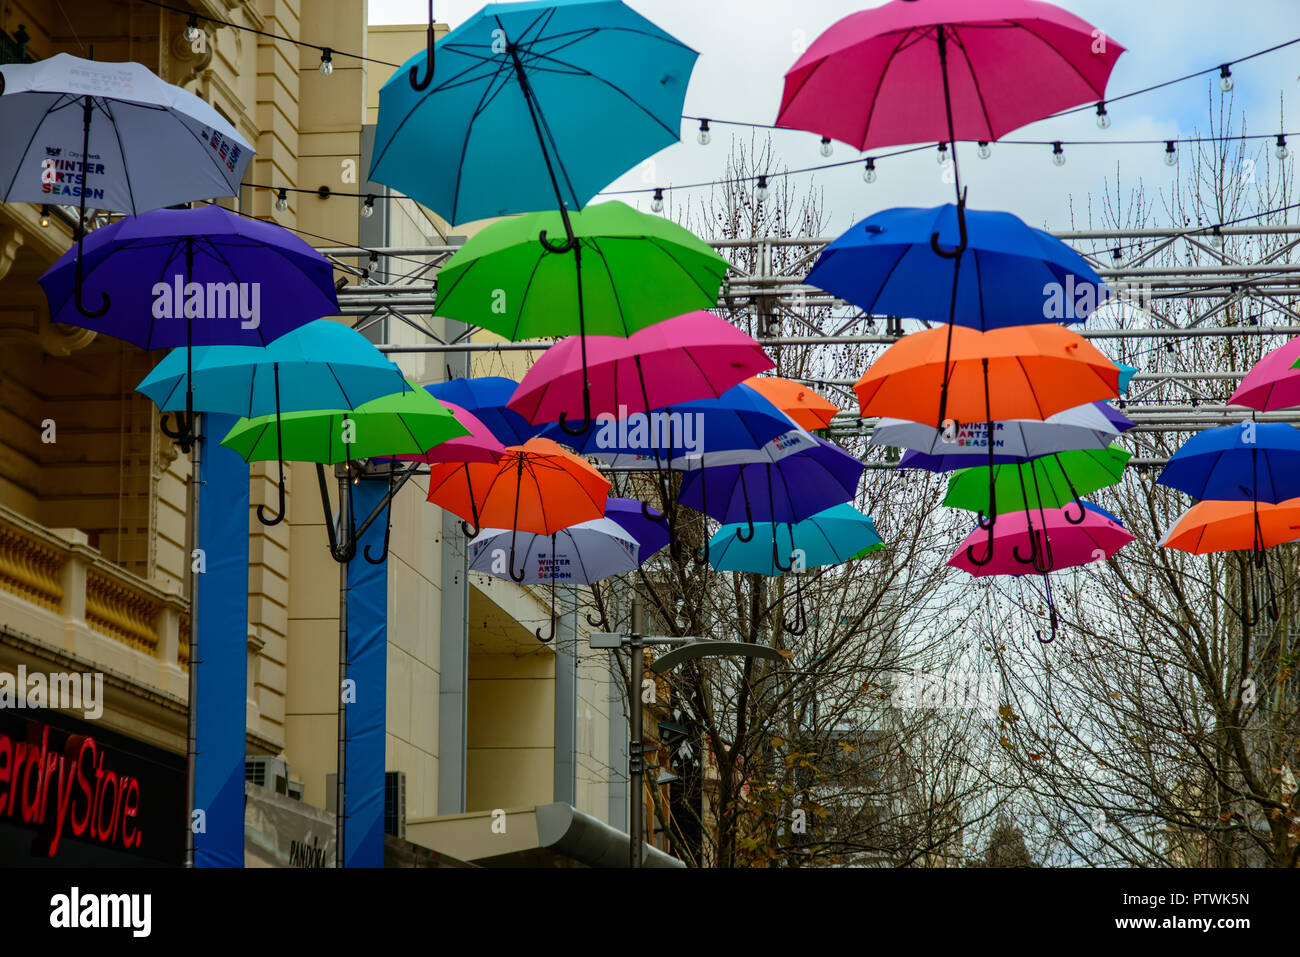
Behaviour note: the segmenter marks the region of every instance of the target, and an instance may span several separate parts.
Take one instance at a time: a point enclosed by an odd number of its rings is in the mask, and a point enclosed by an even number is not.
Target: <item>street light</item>
[[[750,643],[704,639],[692,636],[655,636],[646,634],[644,604],[640,598],[632,600],[632,630],[628,634],[601,632],[591,633],[588,640],[590,648],[611,650],[630,649],[631,663],[628,698],[630,715],[629,784],[631,792],[630,831],[630,868],[640,868],[643,842],[643,785],[644,765],[643,718],[640,695],[644,668],[643,652],[647,646],[679,645],[649,665],[656,673],[665,674],[684,661],[716,656],[741,656],[779,661],[783,658],[775,648]],[[685,737],[689,730],[672,722],[660,721],[660,733]],[[661,770],[656,783],[666,783],[675,777]]]

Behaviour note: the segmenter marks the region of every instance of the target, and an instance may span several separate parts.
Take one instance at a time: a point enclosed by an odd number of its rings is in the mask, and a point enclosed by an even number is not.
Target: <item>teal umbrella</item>
[[[231,414],[247,418],[276,416],[277,448],[282,448],[282,414],[327,409],[352,410],[376,398],[411,389],[399,368],[358,332],[344,324],[320,318],[291,331],[265,346],[198,346],[191,351],[192,406],[196,411]],[[136,388],[164,411],[186,409],[187,355],[184,347],[171,351]],[[273,518],[266,517],[264,504],[258,507],[259,521],[268,526],[282,522],[285,512],[284,459],[280,456],[279,511]]]

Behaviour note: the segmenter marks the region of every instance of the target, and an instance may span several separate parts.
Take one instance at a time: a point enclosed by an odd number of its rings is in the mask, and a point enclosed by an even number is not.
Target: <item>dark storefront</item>
[[[185,795],[185,759],[67,715],[40,709],[0,710],[0,866],[104,867],[180,866],[184,859]]]

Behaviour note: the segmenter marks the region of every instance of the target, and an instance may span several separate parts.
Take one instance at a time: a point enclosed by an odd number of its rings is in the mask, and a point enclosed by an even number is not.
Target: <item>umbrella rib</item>
[[[1089,89],[1093,93],[1099,98],[1104,99],[1105,92],[1104,87],[1098,90],[1081,70],[1069,58],[1062,55],[1060,51],[1036,31],[1019,21],[1012,21],[1020,29],[1024,30],[1039,41],[1061,60],[1065,62],[1079,77]]]
[[[519,341],[521,337],[521,329],[524,312],[526,307],[530,290],[540,270],[541,265],[550,253],[544,250],[535,260],[520,298],[520,305],[512,332],[508,338],[512,341]]]
[[[453,190],[452,221],[455,222],[458,215],[462,181],[465,168],[465,164],[475,120],[482,116],[488,105],[496,99],[509,85],[509,74],[502,78],[510,62],[504,58],[494,57],[496,61],[496,71],[488,78],[483,92],[469,122],[465,127],[465,133],[461,141],[460,161],[457,165]],[[500,84],[494,91],[493,87],[499,80]],[[428,101],[427,97],[421,104]]]
[[[123,175],[122,180],[128,194],[132,213],[136,214],[136,203],[131,178],[126,172],[127,156],[124,144],[117,126],[117,120],[108,107],[109,100],[103,97],[100,107],[110,122],[113,135],[117,142],[119,154],[122,160]],[[82,186],[83,192],[88,183],[87,171],[89,163],[89,156],[83,156],[83,175]],[[188,129],[182,122],[181,126]],[[92,105],[94,101],[92,97]]]
[[[624,237],[628,238],[639,238],[647,240],[649,244],[665,254],[696,286],[700,291],[712,304],[715,300],[716,294],[710,295],[708,289],[701,284],[684,264],[677,259],[662,243],[666,242],[658,237],[644,236],[646,237]],[[725,276],[727,266],[724,262],[723,276]]]
[[[951,24],[951,33],[956,46],[960,49],[964,61],[968,69],[984,119],[989,140],[996,139],[991,119],[985,99],[972,61],[961,38],[959,31],[960,24]]]
[[[880,98],[880,91],[891,64],[913,35],[913,31],[910,27],[907,31],[900,33],[898,44],[890,52],[879,72],[875,88],[869,100],[870,104],[864,124],[863,131],[860,141],[860,149],[865,150],[870,130],[870,124],[874,118],[875,107]],[[825,63],[828,58],[823,58],[818,65]],[[926,31],[921,31],[920,36],[923,36]],[[811,79],[812,71],[807,78]]]
[[[624,330],[624,335],[628,335],[633,331],[629,327],[617,285],[614,279],[613,271],[600,244],[592,236],[589,248],[594,251],[604,270],[609,283],[610,290],[615,302],[617,314]]]

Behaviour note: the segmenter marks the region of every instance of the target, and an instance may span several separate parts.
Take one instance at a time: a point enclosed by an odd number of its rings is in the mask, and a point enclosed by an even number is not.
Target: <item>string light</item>
[[[1220,87],[1223,92],[1231,92],[1234,87],[1234,81],[1232,77],[1230,66],[1226,63],[1220,66]]]
[[[50,220],[51,210],[49,205],[42,205],[40,215],[40,225],[47,228],[50,224]]]
[[[1275,155],[1280,160],[1286,159],[1289,154],[1286,142],[1286,138],[1284,134],[1279,134],[1276,141]]]
[[[978,147],[977,154],[981,160],[989,159],[991,155],[991,149],[988,141],[978,141]]]
[[[1166,141],[1164,164],[1171,167],[1176,165],[1178,161],[1177,151],[1173,141]]]
[[[322,49],[319,70],[322,77],[329,77],[332,73],[334,69],[332,61],[332,51],[329,47]]]
[[[763,203],[767,201],[769,196],[768,180],[766,175],[759,175],[756,190],[756,198],[759,203]]]
[[[655,213],[662,213],[664,208],[663,188],[656,188],[654,194],[651,204],[651,210]]]
[[[367,196],[361,210],[361,214],[363,218],[371,218],[374,213],[374,206],[375,198],[373,194]]]
[[[281,187],[278,191],[274,205],[276,210],[282,212],[288,210],[288,197],[286,188]]]
[[[711,140],[711,135],[709,121],[708,119],[701,119],[697,140],[700,146],[706,146],[710,144]]]
[[[1054,165],[1060,167],[1065,165],[1066,159],[1061,141],[1055,141],[1053,144],[1053,152],[1052,161]]]
[[[938,150],[937,161],[938,165],[943,166],[947,164],[949,160],[947,143],[938,143]]]
[[[869,184],[876,182],[877,176],[874,159],[869,157],[866,161],[863,177],[864,181]]]
[[[188,18],[184,33],[184,37],[187,42],[192,43],[197,40],[201,32],[198,23],[198,19],[196,14],[191,13]]]
[[[820,142],[820,154],[824,157],[830,157],[833,152],[832,140],[829,137],[823,136]]]
[[[1096,109],[1096,125],[1101,129],[1108,129],[1111,125],[1111,120],[1107,111],[1104,100],[1098,102]]]

